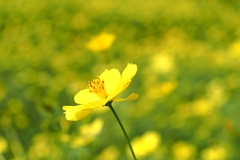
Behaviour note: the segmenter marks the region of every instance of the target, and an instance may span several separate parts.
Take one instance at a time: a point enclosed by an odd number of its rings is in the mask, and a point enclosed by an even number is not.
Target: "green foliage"
[[[115,1],[105,0],[97,2],[92,0],[87,1],[67,0],[40,1],[14,0],[8,1],[0,0],[0,159],[17,159],[21,160],[30,159],[48,160],[65,159],[69,160],[82,159],[121,159],[132,158],[127,152],[127,143],[114,117],[108,108],[100,109],[81,121],[75,122],[66,122],[62,109],[63,105],[75,105],[73,98],[78,91],[85,88],[88,82],[107,69],[116,68],[122,71],[128,62],[138,64],[138,71],[130,86],[121,96],[134,92],[140,95],[138,100],[113,104],[130,138],[135,141],[140,141],[137,137],[151,135],[149,141],[158,139],[157,147],[145,154],[139,157],[144,160],[161,159],[176,159],[180,160],[189,159],[240,159],[238,148],[240,147],[240,125],[239,121],[240,91],[240,13],[238,1],[195,1],[187,0],[175,1],[171,0],[165,1]],[[111,33],[116,36],[116,40],[107,52],[95,53],[87,49],[86,45],[93,37],[103,32]],[[146,145],[142,147],[141,153],[153,143]]]

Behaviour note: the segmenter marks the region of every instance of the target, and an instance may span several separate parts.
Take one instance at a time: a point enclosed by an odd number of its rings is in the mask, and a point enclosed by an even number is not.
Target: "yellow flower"
[[[95,37],[91,40],[90,41],[87,45],[87,48],[93,51],[94,52],[98,52],[105,51],[110,48],[110,47],[114,41],[115,39],[115,35],[113,34],[107,33],[103,33]]]
[[[142,158],[152,153],[157,151],[161,142],[161,135],[154,131],[149,131],[145,133],[143,133],[145,134],[139,137],[134,138],[134,140],[132,142],[133,147],[136,155],[138,158]]]
[[[74,121],[76,121],[84,118],[92,112],[96,108],[105,106],[107,102],[112,101],[112,100],[117,101],[134,100],[138,98],[138,94],[134,93],[133,93],[129,96],[126,98],[117,98],[116,96],[126,89],[129,85],[131,82],[131,80],[136,73],[137,71],[137,66],[134,64],[128,64],[121,76],[120,73],[117,69],[106,70],[98,77],[92,81],[88,83],[88,88],[80,91],[76,94],[74,98],[75,102],[80,105],[74,106],[63,106],[63,110],[65,110],[64,114],[65,114],[67,120]]]

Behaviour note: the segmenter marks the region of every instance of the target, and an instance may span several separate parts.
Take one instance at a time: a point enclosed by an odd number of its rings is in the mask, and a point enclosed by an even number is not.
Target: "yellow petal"
[[[109,100],[105,99],[100,99],[102,100],[99,100],[89,103],[83,105],[73,106],[63,106],[63,110],[65,110],[64,114],[65,114],[67,120],[72,121],[76,121],[84,118],[94,110],[92,109],[96,109],[96,108],[104,106]]]
[[[121,76],[121,81],[127,81],[131,80],[136,73],[137,71],[137,65],[129,63],[128,64],[126,68],[125,68]]]
[[[134,100],[138,98],[140,96],[138,94],[134,93],[131,94],[131,95],[126,98],[113,98],[114,101],[119,101],[117,102],[128,100]]]
[[[119,94],[123,91],[130,85],[131,81],[131,80],[127,81],[122,81],[119,86],[120,86],[119,89],[118,93],[119,91],[118,95]]]
[[[118,86],[120,79],[120,74],[118,70],[116,69],[112,69],[110,70],[106,70],[99,76],[101,80],[104,80],[104,85],[107,95],[108,95],[113,91],[114,91],[117,86]]]
[[[99,99],[101,100],[94,101],[90,103],[82,105],[83,106],[82,109],[83,110],[95,109],[96,108],[105,106],[105,104],[109,101],[111,100],[105,99]]]
[[[131,82],[131,80],[136,73],[137,71],[137,66],[135,64],[131,64],[129,62],[127,66],[124,70],[121,76],[121,79],[116,89],[112,92],[110,94],[108,97],[110,99],[114,98],[116,96],[126,89],[130,84]]]
[[[63,106],[63,110],[65,110],[64,114],[65,114],[66,119],[70,121],[75,121],[80,120],[84,118],[88,115],[93,111],[93,109],[83,110],[82,111],[82,106],[80,105],[78,106]]]
[[[111,93],[108,97],[108,99],[112,99],[126,89],[129,85],[131,81],[132,80],[128,81],[124,81],[120,83],[119,84],[116,89],[112,92]]]
[[[84,89],[80,91],[75,95],[74,99],[77,104],[85,104],[95,101],[99,100],[100,98],[94,93],[89,92],[89,89]]]

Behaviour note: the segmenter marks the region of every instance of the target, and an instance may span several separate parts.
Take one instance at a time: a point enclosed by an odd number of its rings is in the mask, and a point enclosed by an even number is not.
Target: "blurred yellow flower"
[[[90,137],[94,137],[100,133],[102,129],[103,125],[103,123],[104,123],[102,119],[96,119],[90,124],[86,124],[81,126],[79,130],[81,135]]]
[[[231,54],[235,56],[239,56],[240,54],[240,40],[239,40],[237,41],[236,41],[230,45],[229,49]]]
[[[175,143],[172,149],[175,156],[175,160],[185,160],[192,159],[194,154],[195,154],[196,150],[195,147],[190,144],[187,143],[183,141],[178,141],[180,142]]]
[[[227,159],[227,151],[225,147],[221,146],[212,146],[208,148],[204,150],[203,149],[201,156],[203,160],[214,160]]]
[[[151,67],[153,70],[154,71],[161,74],[167,74],[173,72],[175,70],[175,66],[174,57],[169,54],[165,53],[158,53],[160,54],[155,54],[152,59]]]
[[[90,40],[91,41],[87,44],[87,48],[92,51],[94,52],[98,52],[105,51],[110,48],[110,47],[114,41],[115,39],[115,35],[113,34],[107,33],[103,33],[99,35]]]
[[[28,157],[27,159],[59,159],[62,155],[60,154],[62,154],[59,149],[53,142],[53,137],[50,135],[46,133],[39,133],[34,136],[32,142],[31,147],[27,153]],[[19,157],[15,159],[23,159]]]
[[[0,153],[5,153],[3,152],[7,151],[8,147],[8,143],[6,139],[4,137],[0,136]]]
[[[92,142],[97,136],[101,131],[103,126],[103,120],[99,119],[95,119],[92,123],[83,125],[79,128],[79,134],[80,132],[79,136],[76,137],[72,139],[70,145],[72,148],[76,148],[80,146],[84,146]]]
[[[139,137],[136,137],[132,142],[133,147],[136,155],[138,158],[141,158],[146,156],[154,152],[158,148],[161,141],[161,135],[154,131],[149,131],[145,133],[143,133],[145,134]]]
[[[118,159],[118,158],[120,154],[120,153],[117,147],[115,146],[110,146],[106,148],[104,148],[104,149],[99,155],[96,159],[97,160],[114,160]]]
[[[116,96],[126,89],[129,85],[131,82],[131,80],[136,73],[137,71],[137,65],[133,64],[128,64],[121,76],[120,73],[117,69],[106,70],[98,77],[92,81],[88,83],[88,88],[80,91],[75,95],[74,99],[76,103],[81,105],[73,106],[63,106],[63,110],[65,110],[64,114],[65,114],[67,120],[74,121],[76,121],[84,118],[91,113],[94,109],[105,106],[107,102],[112,101],[112,100],[117,101],[134,100],[138,98],[138,94],[134,93],[133,93],[129,96],[126,98],[116,98]]]

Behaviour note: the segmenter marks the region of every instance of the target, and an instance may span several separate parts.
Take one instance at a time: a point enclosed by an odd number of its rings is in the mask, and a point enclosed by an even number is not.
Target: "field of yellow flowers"
[[[240,108],[240,2],[236,0],[210,0],[197,1],[189,0],[131,1],[125,0],[119,1],[103,0],[99,1],[63,0],[40,1],[20,0],[0,0],[0,160],[119,160],[132,159],[126,140],[114,116],[108,107],[97,107],[90,111],[82,111],[86,117],[77,121],[67,121],[80,119],[78,110],[63,110],[63,106],[75,106],[84,100],[76,100],[75,96],[80,91],[90,87],[91,91],[105,95],[113,88],[95,90],[90,84],[94,82],[100,83],[102,87],[106,87],[105,82],[96,79],[106,70],[117,69],[121,74],[128,64],[136,64],[137,70],[129,85],[121,86],[126,90],[117,92],[119,98],[125,98],[134,93],[132,97],[133,101],[113,102],[112,104],[126,130],[137,158],[143,160],[235,160],[240,159]],[[111,76],[115,80],[117,76]],[[110,100],[118,100],[111,97]]]

